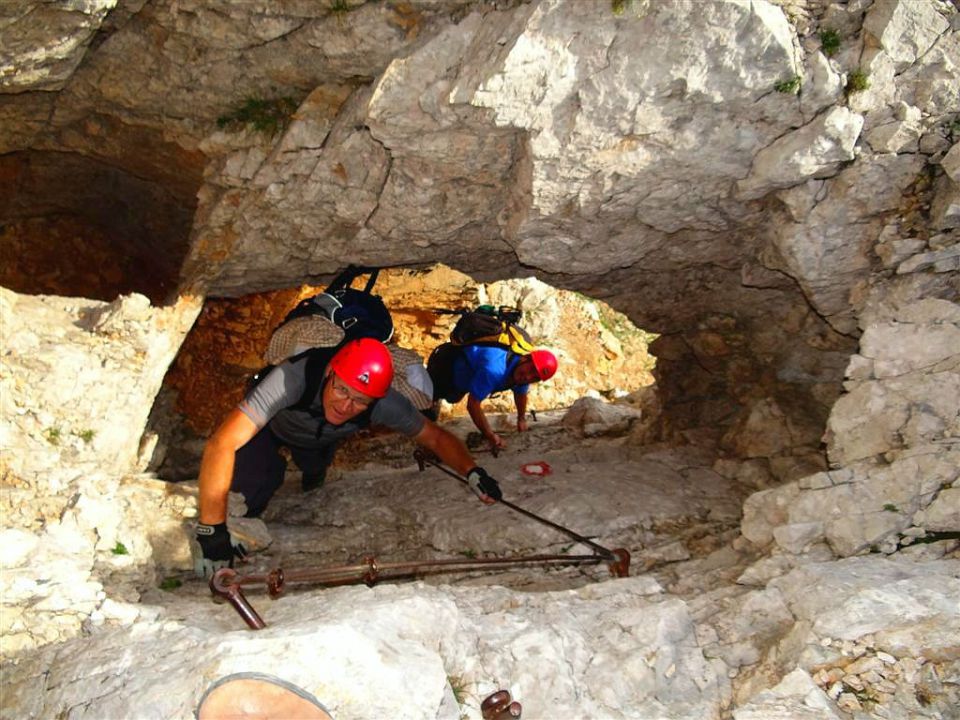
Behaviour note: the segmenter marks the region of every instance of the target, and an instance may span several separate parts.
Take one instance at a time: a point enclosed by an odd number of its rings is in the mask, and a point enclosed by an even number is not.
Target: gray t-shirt
[[[409,400],[391,388],[386,396],[374,403],[372,409],[339,426],[332,425],[324,419],[322,401],[322,384],[309,408],[290,408],[297,404],[306,389],[306,357],[293,362],[286,361],[272,369],[266,377],[251,390],[238,407],[259,429],[268,424],[272,432],[282,441],[298,447],[315,448],[323,447],[352,435],[368,425],[384,426],[410,437],[417,435],[424,427],[425,419]]]

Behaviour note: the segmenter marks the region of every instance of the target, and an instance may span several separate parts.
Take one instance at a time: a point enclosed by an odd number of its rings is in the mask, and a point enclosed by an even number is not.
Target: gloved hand
[[[195,562],[195,572],[198,577],[210,578],[219,569],[225,567],[233,567],[234,557],[245,558],[247,554],[246,549],[240,544],[233,544],[225,522],[213,525],[198,523],[196,530],[196,539],[200,547],[201,555]]]
[[[502,500],[502,493],[497,481],[493,478],[481,467],[474,467],[466,474],[466,479],[471,490],[484,502],[490,504],[494,502]]]

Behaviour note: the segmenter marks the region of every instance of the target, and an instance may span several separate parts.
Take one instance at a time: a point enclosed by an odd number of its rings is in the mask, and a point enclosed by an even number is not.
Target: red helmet
[[[531,352],[530,357],[541,381],[549,380],[556,372],[558,365],[556,357],[553,353],[548,350],[540,349]]]
[[[342,381],[352,388],[366,395],[376,398],[382,398],[388,393],[393,377],[393,365],[391,356],[385,345],[379,341],[371,338],[362,338],[348,342],[330,359],[330,368]]]

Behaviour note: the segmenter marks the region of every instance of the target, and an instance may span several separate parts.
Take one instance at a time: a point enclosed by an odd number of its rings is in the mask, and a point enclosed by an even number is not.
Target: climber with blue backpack
[[[282,342],[301,351],[260,372],[258,380],[210,437],[205,446],[199,476],[199,521],[195,531],[201,554],[196,563],[197,575],[208,576],[246,554],[242,546],[233,544],[226,524],[229,492],[234,491],[244,496],[247,517],[259,517],[284,480],[287,463],[282,451],[285,447],[302,472],[304,491],[320,486],[339,442],[374,424],[402,433],[439,457],[444,462],[466,478],[471,489],[486,505],[503,499],[498,483],[475,461],[461,440],[423,415],[406,396],[394,388],[394,360],[384,341],[389,340],[393,329],[388,313],[384,320],[379,304],[341,292],[333,316],[341,342],[302,349],[288,337]],[[321,317],[317,328],[328,333],[330,324]],[[302,312],[290,320],[310,316]]]
[[[491,395],[508,390],[512,391],[517,414],[517,431],[527,431],[527,398],[530,384],[550,379],[557,371],[557,358],[551,351],[536,347],[527,333],[517,323],[521,312],[511,308],[483,306],[472,311],[436,311],[442,313],[456,313],[462,315],[451,332],[451,341],[438,346],[431,354],[426,367],[433,384],[434,400],[456,404],[467,395],[467,410],[474,424],[495,452],[506,447],[505,441],[492,428],[482,408],[482,402]]]

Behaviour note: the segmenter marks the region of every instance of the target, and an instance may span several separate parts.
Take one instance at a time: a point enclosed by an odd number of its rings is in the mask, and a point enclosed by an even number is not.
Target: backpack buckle
[[[313,302],[325,313],[328,319],[334,322],[334,316],[337,310],[342,308],[342,303],[334,296],[328,293],[320,293],[313,298]]]

